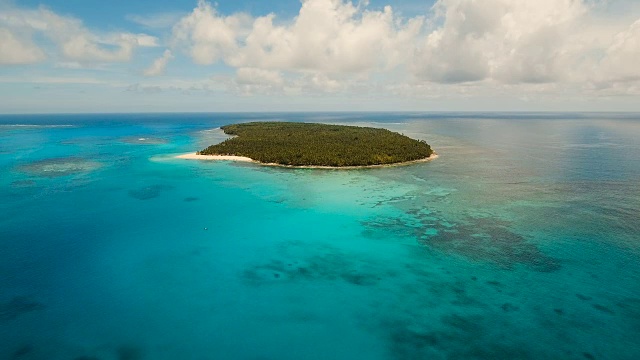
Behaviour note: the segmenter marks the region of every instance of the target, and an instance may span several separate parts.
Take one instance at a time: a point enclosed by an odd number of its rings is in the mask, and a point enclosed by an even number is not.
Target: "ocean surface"
[[[315,114],[213,114],[0,116],[0,359],[94,360],[191,359],[640,359],[640,114],[454,114],[387,113]],[[215,128],[228,123],[268,120],[319,122],[383,127],[430,143],[440,157],[429,163],[379,169],[343,170],[285,169],[244,163],[177,160],[174,155],[198,150],[226,138]]]

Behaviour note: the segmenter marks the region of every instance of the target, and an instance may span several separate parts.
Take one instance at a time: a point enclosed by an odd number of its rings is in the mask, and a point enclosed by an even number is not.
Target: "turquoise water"
[[[0,359],[554,359],[640,359],[640,116],[617,114],[174,114],[170,115],[110,115],[0,116]],[[252,120],[295,120],[378,126],[428,141],[441,156],[433,162],[403,167],[360,170],[319,170],[274,168],[240,163],[175,160],[172,155],[200,149],[223,138],[214,128],[227,123]]]

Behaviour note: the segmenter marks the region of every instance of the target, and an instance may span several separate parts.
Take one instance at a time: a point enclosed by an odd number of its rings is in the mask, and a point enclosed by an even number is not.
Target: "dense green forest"
[[[332,167],[377,165],[398,163],[428,158],[433,152],[431,148],[425,141],[415,140],[403,135],[384,129],[363,127],[306,123],[276,122],[251,122],[253,123],[234,124],[221,127],[226,134],[235,136],[219,144],[211,146],[197,153],[203,155],[231,155],[248,157],[263,163],[274,163],[295,166],[332,166]]]

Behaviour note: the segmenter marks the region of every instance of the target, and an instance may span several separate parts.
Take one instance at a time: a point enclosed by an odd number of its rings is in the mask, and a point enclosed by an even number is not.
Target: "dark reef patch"
[[[557,309],[554,309],[554,312],[558,315],[564,315],[564,310],[559,308],[555,308]]]
[[[505,303],[501,305],[501,309],[505,312],[510,312],[519,310],[519,307],[514,305],[510,303]]]
[[[31,345],[23,345],[14,351],[12,355],[11,354],[11,359],[15,360],[20,359],[28,355],[33,352],[33,346]]]
[[[123,345],[117,349],[117,356],[118,360],[139,360],[143,358],[143,354],[141,349],[138,347],[130,345]]]
[[[386,333],[390,344],[389,353],[394,359],[534,359],[539,357],[525,349],[529,347],[513,344],[498,343],[491,339],[485,330],[485,323],[486,319],[478,315],[466,315],[450,314],[442,317],[441,322],[444,327],[434,325],[422,326],[408,319],[403,321],[397,319],[383,322],[381,327]],[[432,330],[438,327],[442,330]]]
[[[16,296],[11,300],[5,303],[0,304],[0,321],[6,321],[14,319],[26,313],[44,309],[45,307],[43,304],[33,301],[26,297],[20,296]]]
[[[187,202],[193,202],[199,200],[199,198],[197,197],[188,197],[184,198],[184,201]]]
[[[437,217],[433,214],[414,211],[409,216],[390,218],[380,218],[370,221],[363,222],[364,230],[362,235],[369,236],[386,232],[401,237],[414,237],[422,244],[430,248],[446,253],[461,255],[474,260],[491,262],[505,269],[510,269],[517,265],[523,265],[540,272],[552,272],[560,269],[560,261],[545,254],[535,245],[529,242],[524,236],[512,231],[510,223],[497,218],[468,216],[454,223],[450,223]]]
[[[610,309],[602,305],[596,304],[591,305],[597,310],[608,314],[613,315],[616,313]]]
[[[314,256],[295,266],[288,266],[286,261],[274,260],[266,264],[256,265],[246,269],[243,273],[243,279],[248,282],[254,285],[259,285],[273,282],[274,281],[308,281],[313,280],[336,281],[340,280],[354,285],[363,286],[372,286],[377,284],[381,279],[380,274],[373,269],[360,269],[354,264],[349,264],[346,259],[332,256]]]
[[[302,257],[297,257],[294,261],[289,255],[283,254],[283,259],[274,259],[267,263],[253,265],[244,270],[242,274],[243,281],[256,286],[283,281],[340,281],[359,286],[376,286],[382,279],[396,276],[392,271],[382,269],[361,259],[355,259],[331,249],[329,252],[319,251],[322,255],[314,255]]]
[[[152,185],[150,186],[142,187],[137,189],[129,190],[128,194],[132,197],[139,200],[147,200],[155,198],[159,196],[163,192],[167,190],[173,189],[173,187],[166,185]]]
[[[580,294],[576,294],[576,297],[581,300],[585,301],[589,301],[592,300],[592,297],[587,296]]]

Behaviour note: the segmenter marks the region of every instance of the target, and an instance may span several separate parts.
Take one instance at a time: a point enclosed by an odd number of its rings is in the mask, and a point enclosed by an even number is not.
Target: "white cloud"
[[[169,61],[174,57],[169,49],[164,51],[163,55],[155,60],[148,68],[144,70],[144,76],[157,76],[163,74]]]
[[[157,38],[144,34],[135,34],[124,32],[118,32],[99,34],[92,32],[86,28],[80,20],[71,17],[58,15],[54,12],[43,7],[32,10],[16,8],[5,9],[0,16],[0,24],[23,36],[22,45],[32,42],[32,34],[37,33],[53,42],[58,48],[60,53],[64,59],[82,62],[121,62],[128,61],[132,58],[134,50],[140,47],[146,47],[157,46]]]
[[[197,7],[173,28],[173,46],[186,48],[193,61],[199,64],[214,64],[221,61],[237,69],[252,69],[253,74],[259,77],[258,69],[288,74],[289,81],[293,78],[329,92],[342,91],[352,85],[351,73],[366,77],[382,77],[390,82],[416,84],[426,82],[448,84],[471,82],[480,83],[487,87],[507,87],[511,84],[565,84],[577,89],[596,86],[610,86],[614,83],[638,81],[640,67],[634,66],[640,50],[638,22],[625,26],[621,17],[612,25],[598,19],[598,0],[539,0],[535,1],[509,0],[439,0],[432,9],[432,13],[407,19],[397,16],[389,6],[380,11],[368,10],[366,1],[356,4],[346,0],[303,0],[298,16],[288,22],[278,23],[274,14],[254,18],[241,14],[223,16],[208,2],[200,0]],[[246,82],[246,75],[238,71],[239,81]]]
[[[368,11],[357,8],[350,2],[343,2],[339,0],[308,0],[303,2],[298,16],[290,25],[274,25],[275,16],[271,15],[255,19],[251,31],[242,41],[246,44],[227,61],[234,66],[249,66],[274,69],[294,70],[304,72],[345,73],[363,72],[390,67],[397,63],[402,53],[407,50],[411,40],[419,31],[422,22],[420,17],[408,22],[400,22],[394,15],[392,9],[388,6],[382,11]]]
[[[393,65],[399,62],[411,45],[411,40],[420,30],[423,18],[417,18],[401,23],[394,15],[391,7],[385,7],[383,11],[369,11],[360,9],[351,3],[338,0],[307,0],[303,2],[299,14],[290,25],[274,25],[275,14],[251,19],[247,15],[239,14],[223,17],[209,3],[201,0],[192,13],[180,21],[174,29],[174,43],[187,43],[190,55],[197,64],[211,64],[221,59],[235,67],[249,67],[280,70],[335,72],[360,72]]]
[[[631,25],[626,29],[616,34],[610,46],[606,49],[605,54],[597,69],[599,75],[594,79],[599,82],[619,82],[624,83],[640,81],[640,19]]]
[[[284,82],[283,78],[279,72],[261,69],[253,68],[241,68],[237,70],[237,75],[236,80],[239,84],[250,85],[275,86],[281,86]]]
[[[223,57],[232,55],[238,48],[238,39],[242,32],[241,30],[243,26],[248,21],[249,17],[245,15],[234,15],[226,17],[220,16],[210,3],[200,0],[197,7],[187,16],[181,19],[173,28],[173,41],[174,45],[187,47],[193,60],[199,64],[213,64]]]
[[[534,2],[517,0],[487,0],[483,1],[463,0],[439,0],[434,7],[437,20],[442,20],[442,25],[432,31],[421,45],[412,60],[414,74],[420,78],[436,82],[451,83],[492,79],[507,83],[529,82],[534,83],[555,81],[563,73],[562,64],[568,54],[566,46],[571,39],[572,32],[577,30],[578,21],[587,11],[587,7],[582,1],[570,0],[538,0]]]
[[[332,95],[385,96],[429,98],[439,97],[478,98],[488,94],[535,101],[537,97],[576,99],[624,95],[637,96],[640,90],[640,7],[631,5],[629,0],[618,0],[614,12],[608,0],[440,0],[423,16],[402,17],[389,6],[371,9],[366,0],[302,0],[297,17],[281,19],[272,14],[253,16],[244,13],[222,14],[209,1],[199,0],[192,11],[180,17],[175,14],[154,14],[147,16],[126,16],[130,21],[154,29],[172,29],[165,45],[168,49],[141,73],[150,77],[162,74],[173,57],[186,56],[199,65],[224,65],[232,71],[224,70],[217,74],[226,78],[217,84],[234,94]],[[122,31],[102,32],[90,29],[78,19],[60,15],[46,8],[22,9],[12,5],[0,13],[0,64],[20,64],[41,61],[48,55],[58,67],[73,68],[103,66],[105,62],[129,62],[140,48],[158,46],[160,40],[153,36]]]
[[[29,64],[41,61],[45,58],[44,52],[30,41],[27,39],[18,39],[12,32],[5,28],[0,28],[0,65],[8,65]]]

